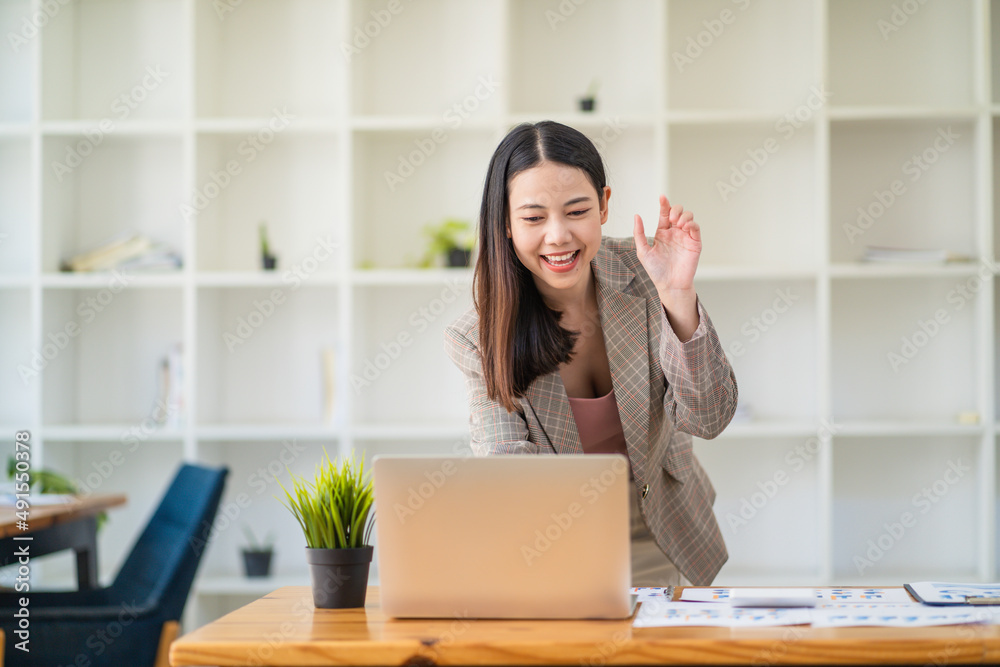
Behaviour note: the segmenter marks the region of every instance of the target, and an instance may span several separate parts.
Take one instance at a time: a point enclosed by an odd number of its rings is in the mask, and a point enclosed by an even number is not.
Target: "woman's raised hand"
[[[660,195],[660,213],[654,236],[655,243],[651,248],[647,243],[643,222],[637,213],[634,219],[634,234],[638,258],[661,294],[682,290],[692,290],[694,278],[702,247],[700,230],[691,211],[684,211],[683,206],[671,205],[666,196]]]

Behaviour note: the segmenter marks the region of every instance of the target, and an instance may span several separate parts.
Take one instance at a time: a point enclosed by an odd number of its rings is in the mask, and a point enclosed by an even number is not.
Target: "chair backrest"
[[[179,620],[189,593],[199,563],[206,547],[211,527],[221,500],[227,468],[215,469],[183,464],[165,493],[157,509],[136,542],[108,592],[111,599],[138,605],[156,605],[163,618]]]

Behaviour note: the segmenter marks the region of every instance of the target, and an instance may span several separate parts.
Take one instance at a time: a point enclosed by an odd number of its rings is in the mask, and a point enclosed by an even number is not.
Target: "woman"
[[[480,215],[479,256],[475,270],[475,307],[446,329],[446,350],[466,377],[471,412],[472,446],[476,454],[620,452],[629,458],[632,477],[632,585],[710,584],[728,557],[712,508],[715,491],[692,451],[691,435],[713,439],[729,423],[737,402],[737,384],[714,329],[695,292],[693,281],[701,249],[700,232],[692,214],[660,197],[660,215],[652,247],[647,242],[641,217],[635,216],[633,239],[602,238],[601,227],[607,220],[610,194],[600,154],[582,133],[561,124],[548,121],[517,126],[499,143],[488,168]]]

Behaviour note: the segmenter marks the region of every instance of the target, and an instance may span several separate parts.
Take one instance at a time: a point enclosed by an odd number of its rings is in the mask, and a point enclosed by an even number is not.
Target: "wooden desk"
[[[353,610],[314,610],[309,587],[285,587],[178,639],[170,648],[170,664],[176,667],[196,665],[300,665],[595,665],[702,664],[727,665],[832,664],[967,664],[1000,662],[1000,626],[965,625],[910,629],[888,628],[812,628],[807,626],[743,629],[717,628],[633,628],[630,621],[491,621],[456,619],[426,620],[394,620],[381,613],[378,589],[370,586],[366,608]]]
[[[78,585],[81,590],[98,587],[97,545],[96,541],[97,515],[107,509],[125,504],[126,496],[117,494],[87,496],[69,504],[31,506],[28,512],[27,530],[20,530],[17,512],[13,507],[0,507],[0,565],[8,565],[17,561],[16,551],[25,544],[29,545],[31,558],[71,548],[76,555]],[[31,541],[14,540],[14,536],[29,536],[33,537]]]

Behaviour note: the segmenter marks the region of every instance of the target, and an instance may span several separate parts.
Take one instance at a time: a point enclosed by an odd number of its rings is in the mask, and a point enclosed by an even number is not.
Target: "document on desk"
[[[976,623],[994,623],[994,614],[989,608],[959,607],[929,607],[912,603],[907,605],[885,604],[858,605],[854,604],[834,605],[812,610],[812,627],[847,627],[870,626],[895,627],[920,627]]]
[[[968,605],[967,597],[974,597],[995,598],[1000,597],[1000,583],[959,583],[937,582],[919,582],[915,583],[905,584],[905,588],[919,601],[928,605]]]
[[[734,608],[726,604],[670,602],[662,599],[645,600],[641,605],[633,623],[633,627],[706,626],[733,627],[761,627],[806,624],[810,623],[809,609],[745,608]]]
[[[820,605],[827,603],[869,603],[904,604],[913,602],[905,590],[897,588],[804,588],[800,590],[813,590]],[[688,602],[712,602],[729,603],[732,589],[721,587],[699,588],[687,587],[681,593],[680,600]]]

